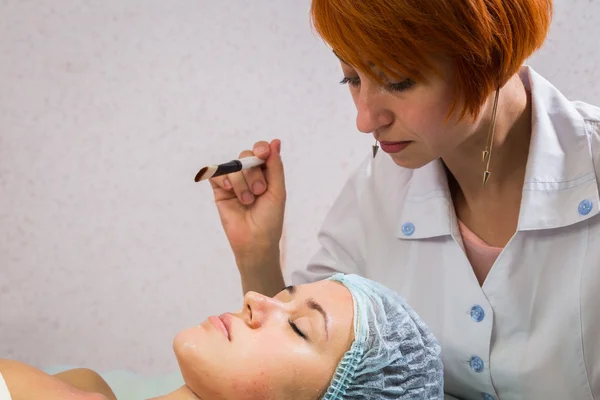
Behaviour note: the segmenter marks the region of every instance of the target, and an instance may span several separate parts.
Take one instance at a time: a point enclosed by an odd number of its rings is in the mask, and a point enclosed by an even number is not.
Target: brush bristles
[[[204,167],[196,174],[195,178],[195,182],[197,182],[211,178],[217,170],[217,166],[206,166],[208,167]]]

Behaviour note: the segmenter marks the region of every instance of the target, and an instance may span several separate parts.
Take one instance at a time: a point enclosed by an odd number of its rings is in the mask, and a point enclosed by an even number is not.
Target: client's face
[[[272,299],[250,291],[246,296],[243,311],[210,318],[198,326],[179,333],[174,340],[174,349],[185,381],[189,388],[203,400],[224,399],[314,399],[328,386],[339,361],[354,339],[353,332],[353,300],[347,288],[338,282],[322,281],[315,283],[287,288]]]

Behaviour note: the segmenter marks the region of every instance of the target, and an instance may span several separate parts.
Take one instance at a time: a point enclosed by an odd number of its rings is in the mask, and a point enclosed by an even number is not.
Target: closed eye
[[[307,335],[303,333],[291,319],[289,319],[288,322],[291,327],[297,335],[306,340],[308,340],[308,339]]]

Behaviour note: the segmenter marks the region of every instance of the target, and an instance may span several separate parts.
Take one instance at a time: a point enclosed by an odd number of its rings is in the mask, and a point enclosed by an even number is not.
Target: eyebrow
[[[316,311],[320,313],[324,320],[325,328],[326,338],[328,341],[329,335],[328,327],[329,325],[329,317],[327,313],[320,304],[316,302],[313,298],[309,298],[305,303],[308,308]],[[290,295],[296,294],[296,286],[292,285],[284,288]]]

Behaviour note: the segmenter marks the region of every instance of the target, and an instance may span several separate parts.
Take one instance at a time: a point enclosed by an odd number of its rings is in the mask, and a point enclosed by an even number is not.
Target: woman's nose
[[[358,130],[363,133],[371,133],[381,129],[389,125],[393,122],[393,113],[384,106],[382,97],[381,89],[372,85],[364,85],[360,87],[359,91],[356,95],[355,102],[357,113],[356,125]]]
[[[258,328],[264,324],[275,312],[285,312],[286,308],[286,304],[280,301],[258,293],[250,291],[246,293],[244,300],[244,317],[249,325],[253,328]]]

